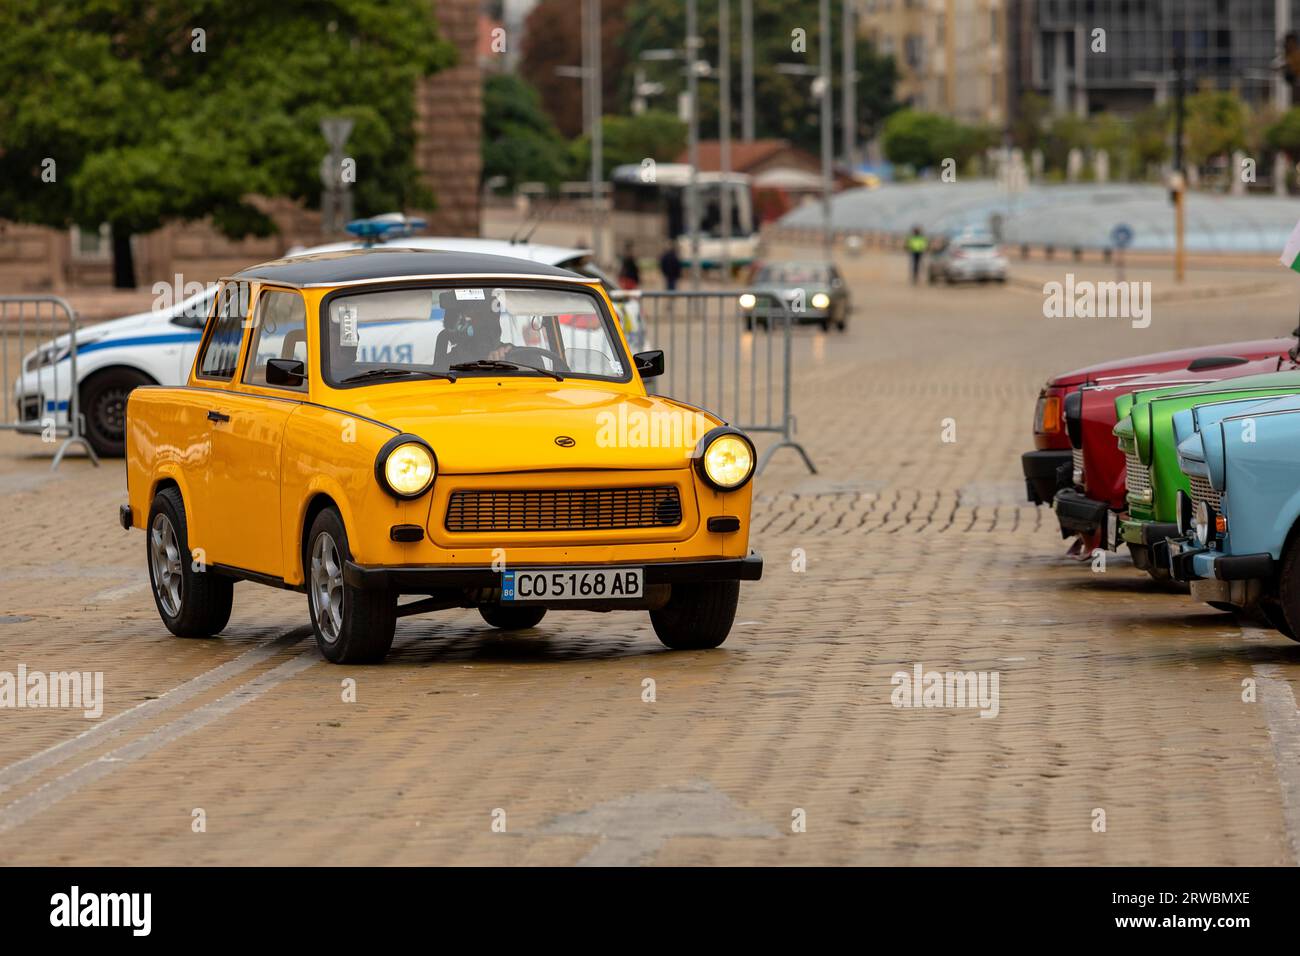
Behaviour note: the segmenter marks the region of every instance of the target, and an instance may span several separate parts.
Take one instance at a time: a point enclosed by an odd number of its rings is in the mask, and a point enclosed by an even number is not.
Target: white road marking
[[[0,793],[65,760],[117,737],[144,721],[186,702],[278,654],[310,633],[310,628],[300,628],[282,637],[249,650],[234,659],[205,672],[150,700],[144,701],[129,709],[97,723],[78,735],[0,769]]]
[[[578,866],[632,866],[648,863],[668,839],[677,836],[738,837],[772,838],[781,836],[776,828],[739,807],[728,795],[705,781],[674,788],[638,793],[602,803],[587,810],[555,818],[542,829],[545,833],[595,835],[601,839],[579,862]]]
[[[97,759],[86,763],[0,809],[0,834],[19,825],[122,766],[144,757],[230,713],[308,668],[320,663],[321,659],[314,647],[256,677],[216,700],[197,708]]]
[[[1273,664],[1256,664],[1251,666],[1257,682],[1257,700],[1263,708],[1267,727],[1274,754],[1276,771],[1282,798],[1283,817],[1294,862],[1300,863],[1300,710],[1291,687],[1278,666]],[[1279,635],[1275,632],[1248,626],[1241,626],[1243,639],[1253,643],[1277,641]]]

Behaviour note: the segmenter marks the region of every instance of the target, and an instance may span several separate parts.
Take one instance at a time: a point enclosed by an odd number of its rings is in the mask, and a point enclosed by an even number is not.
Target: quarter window
[[[247,385],[268,386],[266,375],[267,361],[272,358],[297,359],[306,364],[307,358],[305,304],[298,292],[269,289],[260,294],[253,326],[253,335],[244,380]],[[295,388],[305,389],[305,383]]]
[[[246,283],[225,283],[218,294],[217,308],[213,320],[214,325],[199,359],[199,375],[206,378],[229,380],[234,377],[247,313],[249,287]]]

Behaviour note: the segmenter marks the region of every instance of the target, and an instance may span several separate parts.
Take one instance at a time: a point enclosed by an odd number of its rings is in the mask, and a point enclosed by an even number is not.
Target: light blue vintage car
[[[1179,499],[1178,520],[1182,537],[1170,541],[1170,570],[1175,579],[1189,583],[1193,597],[1220,608],[1257,608],[1272,625],[1293,640],[1300,631],[1300,534],[1293,534],[1300,526],[1300,395],[1267,400],[1243,400],[1198,406],[1175,414],[1174,424],[1180,468],[1188,478],[1192,497]]]

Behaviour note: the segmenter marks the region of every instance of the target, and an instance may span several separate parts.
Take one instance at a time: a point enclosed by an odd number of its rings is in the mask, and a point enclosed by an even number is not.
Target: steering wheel
[[[562,356],[555,352],[545,348],[533,346],[510,346],[509,350],[505,355],[504,360],[509,361],[516,356],[523,358],[519,353],[534,354],[541,358],[551,359],[554,367],[560,370],[567,371],[568,367]]]

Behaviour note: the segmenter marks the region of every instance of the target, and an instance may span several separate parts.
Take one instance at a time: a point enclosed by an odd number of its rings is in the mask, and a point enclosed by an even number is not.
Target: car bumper
[[[1052,506],[1064,537],[1075,535],[1100,535],[1103,546],[1108,550],[1116,550],[1119,542],[1115,512],[1111,511],[1105,502],[1097,501],[1072,488],[1066,488],[1057,492],[1053,499]]]
[[[1072,467],[1072,454],[1070,450],[1050,449],[1037,449],[1022,454],[1022,467],[1026,483],[1026,492],[1028,500],[1035,504],[1051,504],[1057,492],[1069,487],[1068,483],[1069,471],[1066,472],[1066,482],[1062,483],[1058,469]]]
[[[488,566],[446,566],[440,565],[381,567],[367,567],[348,560],[344,568],[344,581],[350,586],[363,589],[388,590],[403,594],[412,594],[500,588],[502,571]],[[751,551],[746,557],[665,562],[627,562],[597,565],[614,568],[622,566],[643,568],[646,586],[707,581],[758,580],[762,577],[763,560],[760,554]],[[540,569],[546,565],[529,565]]]
[[[1193,597],[1201,601],[1223,603],[1244,607],[1254,603],[1262,594],[1271,589],[1276,570],[1276,562],[1269,553],[1234,555],[1202,547],[1189,537],[1169,538],[1165,543],[1167,551],[1166,559],[1173,579],[1190,586]]]

